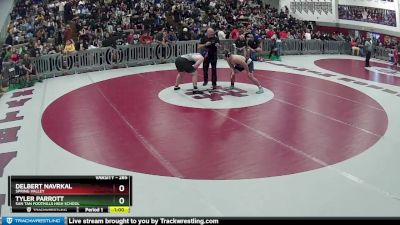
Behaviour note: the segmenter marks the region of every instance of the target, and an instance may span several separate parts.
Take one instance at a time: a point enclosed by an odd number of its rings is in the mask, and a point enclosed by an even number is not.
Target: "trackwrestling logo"
[[[158,96],[163,101],[170,104],[179,106],[204,109],[221,109],[244,108],[259,105],[270,101],[275,95],[269,90],[264,88],[264,94],[256,94],[258,87],[252,84],[242,83],[235,83],[235,88],[231,90],[226,88],[230,87],[230,82],[219,82],[217,87],[214,91],[208,87],[199,86],[200,93],[193,94],[193,86],[191,83],[187,83],[180,85],[181,89],[177,91],[173,91],[173,86],[167,88],[161,91]]]
[[[64,221],[65,221],[64,217],[2,217],[2,224],[15,225],[28,225],[43,224],[60,225],[64,225]]]

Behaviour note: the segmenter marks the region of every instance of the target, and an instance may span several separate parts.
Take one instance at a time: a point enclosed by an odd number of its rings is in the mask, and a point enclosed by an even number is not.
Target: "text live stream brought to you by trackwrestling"
[[[39,224],[46,225],[80,225],[84,224],[89,225],[109,224],[122,225],[148,225],[171,224],[197,224],[201,225],[212,224],[220,224],[220,219],[208,218],[183,218],[161,217],[144,218],[128,217],[13,217],[10,216],[6,217],[2,217],[2,225],[35,225]]]

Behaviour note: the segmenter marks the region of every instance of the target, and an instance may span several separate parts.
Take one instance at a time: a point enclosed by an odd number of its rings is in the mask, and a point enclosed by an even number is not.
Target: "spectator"
[[[58,3],[59,11],[59,18],[63,18],[64,14],[64,8],[66,3],[65,1],[61,1]]]
[[[5,44],[9,45],[13,45],[14,43],[14,38],[12,34],[10,33],[9,33],[5,41]]]
[[[179,41],[187,41],[192,40],[192,36],[190,32],[189,33],[188,28],[184,27],[186,28],[183,28],[183,29],[179,36]]]
[[[310,30],[307,29],[304,35],[306,41],[307,40],[311,40],[311,35]]]
[[[396,66],[396,69],[398,64],[399,59],[398,61],[399,57],[398,46],[396,46],[398,45],[394,46],[393,55],[393,65]]]
[[[43,49],[43,46],[40,40],[41,39],[37,39],[34,45],[34,48],[40,53],[42,53]]]
[[[240,33],[239,29],[235,28],[231,31],[230,36],[230,37],[233,41],[237,41],[235,40],[239,37]]]
[[[35,71],[33,66],[29,57],[29,55],[25,54],[23,59],[22,62],[22,67],[21,65],[22,72],[22,76],[27,78],[23,79],[25,80],[25,85],[23,86],[29,86],[27,87],[33,86],[33,82],[32,77],[35,76],[36,76],[36,71]],[[43,80],[39,79],[40,82]]]
[[[93,43],[89,44],[88,49],[91,50],[89,49],[94,49],[98,48],[98,46],[96,42],[91,42]]]
[[[257,56],[262,53],[262,49],[261,49],[259,41],[255,40],[253,35],[252,34],[248,34],[247,43],[248,48],[248,52],[247,53],[249,58],[250,58],[254,61],[260,60],[260,61],[264,60],[261,58]]]
[[[129,44],[133,44],[134,37],[134,33],[135,32],[131,31],[128,36],[127,39],[127,43]]]
[[[283,31],[280,31],[279,35],[281,40],[284,40],[288,38],[288,34],[286,30],[281,30]]]
[[[64,33],[64,38],[65,42],[72,39],[73,33],[72,35],[72,30],[70,26],[71,25],[66,25]]]
[[[105,47],[109,47],[116,48],[117,44],[117,37],[109,34],[110,33],[105,33],[105,37],[103,41],[102,42],[102,46]]]
[[[359,49],[357,41],[354,37],[351,42],[352,51],[352,55],[354,55],[358,56],[359,54],[360,49]]]
[[[73,40],[71,38],[69,41],[68,39],[64,48],[63,52],[66,54],[74,53],[76,51],[75,46],[75,44]]]
[[[274,29],[273,31],[272,27],[269,27],[266,31],[266,35],[268,39],[272,39],[272,38],[275,34]]]
[[[165,43],[167,40],[167,32],[165,28],[161,29],[158,33],[154,35],[154,41],[157,43],[161,44],[165,44]]]
[[[48,48],[47,54],[56,54],[57,52],[56,48],[51,44],[50,44]]]
[[[166,29],[163,29],[155,35],[155,42],[159,44],[161,44],[155,48],[161,48],[161,63],[162,63],[166,62],[164,60],[166,56],[167,47],[169,42],[168,35],[168,31],[167,33]],[[157,59],[159,59],[159,55],[157,53]]]
[[[218,33],[218,38],[221,40],[225,40],[226,39],[226,35],[224,31],[223,30],[219,30]]]
[[[72,2],[68,1],[64,6],[64,19],[66,23],[67,23],[73,19],[73,14],[72,9],[73,5],[72,7]]]
[[[0,51],[0,96],[1,98],[5,91],[3,88],[3,75],[2,77],[3,72],[2,74],[3,68],[3,59],[2,54],[3,56],[3,51]]]
[[[246,57],[247,55],[246,49],[247,45],[246,40],[243,34],[241,35],[240,35],[238,39],[234,42],[235,54],[241,55]]]
[[[168,38],[167,38],[170,43],[176,43],[174,42],[178,41],[177,35],[176,34],[174,30],[174,29],[171,28],[168,33]]]
[[[289,32],[287,33],[288,39],[294,39],[294,37],[291,32]]]
[[[360,41],[360,39],[357,40],[357,47],[359,48],[360,56],[363,57],[364,57],[366,53],[365,50],[364,42],[365,44],[365,39],[363,36]]]
[[[135,32],[133,39],[133,44],[139,44],[140,34],[136,33]]]
[[[10,58],[10,61],[16,64],[17,64],[19,60],[19,56],[17,52],[17,49],[16,48],[12,48],[11,52],[12,51]]]
[[[153,37],[148,33],[150,32],[146,31],[140,36],[140,43],[143,44],[151,44],[153,41]]]
[[[271,58],[273,53],[276,58],[276,59],[280,60],[281,45],[281,42],[280,35],[278,32],[275,37],[272,39],[272,43],[271,50],[268,57],[270,60]]]

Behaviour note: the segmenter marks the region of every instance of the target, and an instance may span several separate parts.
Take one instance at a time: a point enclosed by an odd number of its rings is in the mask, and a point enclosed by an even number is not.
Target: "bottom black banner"
[[[180,224],[193,224],[206,225],[223,224],[227,224],[239,222],[243,222],[243,224],[261,224],[265,225],[266,220],[269,222],[274,221],[278,222],[297,221],[301,220],[311,222],[317,222],[331,220],[364,220],[362,221],[371,220],[399,220],[400,218],[328,218],[330,217],[322,218],[307,218],[285,217],[260,217],[236,218],[232,217],[228,218],[213,218],[191,217],[142,217],[144,218],[131,217],[68,217],[66,223],[66,224],[71,225],[84,224],[88,225],[95,224],[107,224],[130,225],[157,225]]]
[[[210,225],[215,224],[220,224],[220,219],[198,218],[178,218],[164,217],[166,218],[160,217],[145,218],[125,217],[109,217],[105,218],[95,217],[67,217],[67,224],[70,225],[84,224],[88,225],[95,224],[95,225],[102,224],[107,224],[130,225],[149,225],[172,224],[199,224],[203,225],[210,224]]]

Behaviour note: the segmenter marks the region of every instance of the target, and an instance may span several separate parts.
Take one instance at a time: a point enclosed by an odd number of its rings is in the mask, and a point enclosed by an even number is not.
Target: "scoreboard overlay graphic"
[[[132,192],[131,190],[132,176],[61,176],[55,177],[45,176],[9,176],[9,201],[8,203],[11,208],[13,213],[31,212],[44,213],[56,213],[65,212],[78,213],[82,212],[91,213],[107,213],[118,208],[124,210],[132,205]]]

